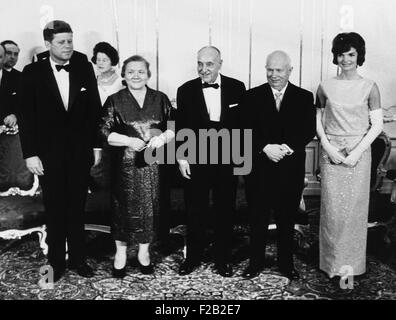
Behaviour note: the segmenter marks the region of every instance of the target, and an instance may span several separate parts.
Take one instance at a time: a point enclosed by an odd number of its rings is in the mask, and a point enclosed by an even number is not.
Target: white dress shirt
[[[217,89],[209,87],[210,88],[202,88],[203,92],[207,109],[209,116],[210,120],[213,121],[219,122],[220,121],[221,109],[221,78],[220,73],[214,83],[219,85],[219,88]]]
[[[3,70],[1,68],[0,71],[0,85],[1,83],[1,82],[3,74]]]
[[[58,72],[55,66],[58,63],[55,63],[50,57],[50,63],[53,70],[54,74],[58,87],[64,106],[66,110],[68,109],[69,97],[69,90],[70,86],[69,81],[69,72],[68,72],[63,69],[59,70]],[[69,63],[68,61],[65,65],[66,65],[70,64]]]

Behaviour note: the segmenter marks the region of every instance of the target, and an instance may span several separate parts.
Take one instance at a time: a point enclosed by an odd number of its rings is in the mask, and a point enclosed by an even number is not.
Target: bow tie
[[[56,69],[58,72],[62,70],[63,69],[67,72],[69,72],[71,67],[71,65],[69,64],[65,65],[55,65]]]
[[[202,88],[212,88],[217,89],[219,88],[219,84],[215,83],[211,84],[205,82],[202,84]]]

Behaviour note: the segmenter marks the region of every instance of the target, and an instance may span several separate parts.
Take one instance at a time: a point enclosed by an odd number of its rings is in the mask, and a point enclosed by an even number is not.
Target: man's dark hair
[[[0,43],[4,48],[7,44],[11,44],[14,45],[19,48],[19,46],[14,41],[10,40],[5,40]]]
[[[51,42],[53,39],[55,34],[62,33],[73,33],[73,32],[69,24],[63,21],[59,20],[55,20],[50,22],[48,22],[43,31],[43,36],[45,41],[47,41]]]
[[[365,56],[366,52],[365,43],[364,39],[357,33],[353,32],[347,33],[341,33],[337,35],[334,39],[332,43],[333,64],[338,65],[337,56],[345,52],[350,51],[353,47],[357,52],[357,65],[362,66],[365,60]]]

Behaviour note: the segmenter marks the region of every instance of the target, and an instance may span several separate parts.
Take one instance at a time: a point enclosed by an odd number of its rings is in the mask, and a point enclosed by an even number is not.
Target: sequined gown
[[[331,277],[351,272],[356,276],[366,272],[366,251],[371,159],[371,150],[369,149],[364,152],[361,159],[356,166],[352,168],[331,163],[323,148],[320,157],[321,183],[321,206],[319,238],[320,242],[320,269],[326,272]],[[368,98],[374,82],[365,78],[354,80],[341,80],[333,78],[321,83],[327,101],[324,109],[323,124],[324,130],[330,143],[340,148],[346,154],[352,150],[361,140],[370,128]]]
[[[111,173],[112,205],[113,209],[112,226],[112,233],[115,240],[125,241],[130,244],[145,243],[150,243],[154,238],[159,212],[159,165],[155,163],[150,165],[146,164],[142,152],[137,152],[125,147],[112,147]],[[128,89],[124,89],[110,96],[104,106],[104,113],[102,118],[101,133],[107,138],[110,133],[115,132],[132,137],[139,138],[147,142],[151,139],[152,129],[160,129],[163,133],[166,129],[166,125],[170,112],[170,103],[166,95],[161,92],[148,88],[142,109]]]

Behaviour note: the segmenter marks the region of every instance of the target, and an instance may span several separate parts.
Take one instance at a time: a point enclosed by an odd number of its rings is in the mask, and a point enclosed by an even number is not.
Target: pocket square
[[[80,90],[80,92],[86,91],[86,88],[84,87],[83,86]]]
[[[230,103],[229,108],[232,108],[239,105],[237,104],[231,104]]]
[[[13,92],[12,95],[16,95],[16,92]]]

